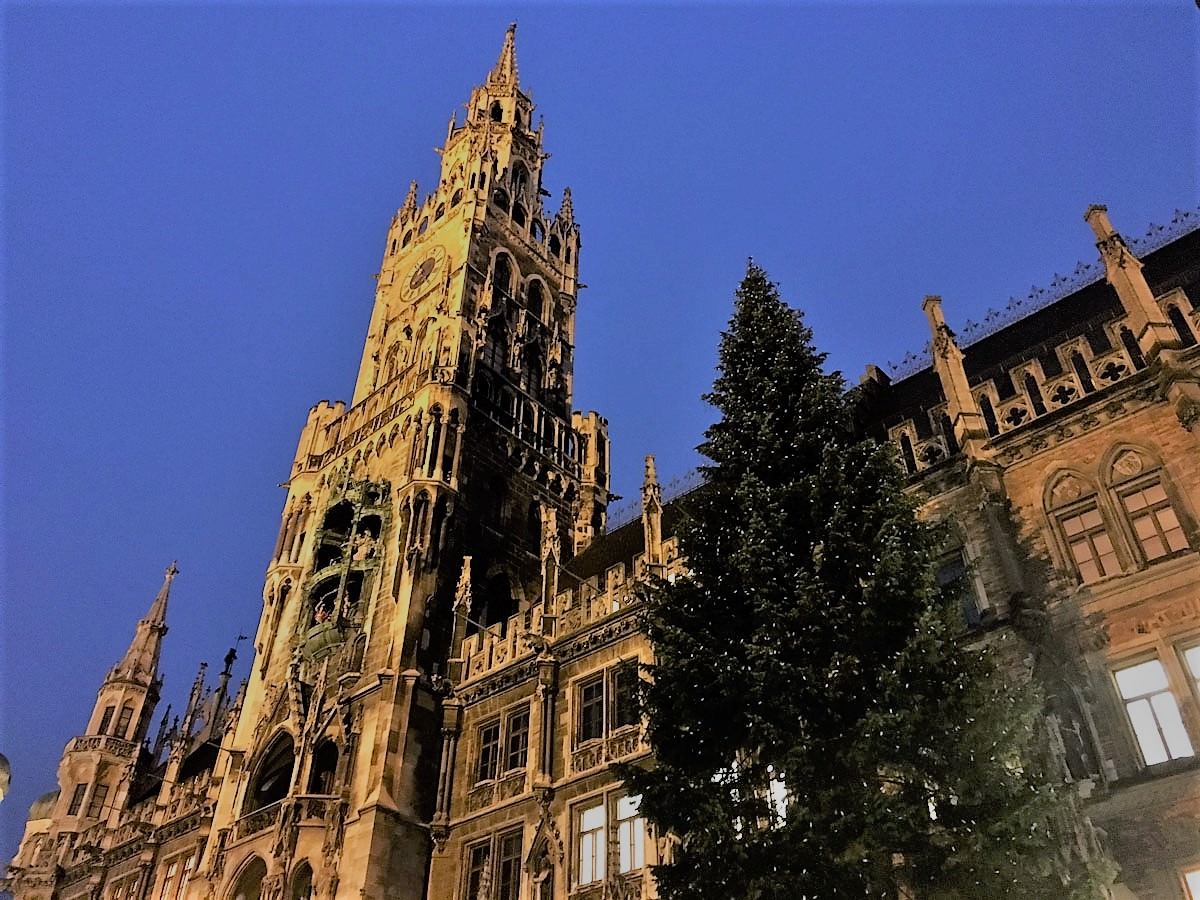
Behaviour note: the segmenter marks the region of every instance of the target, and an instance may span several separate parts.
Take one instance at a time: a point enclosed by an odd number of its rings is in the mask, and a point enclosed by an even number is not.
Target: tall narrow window
[[[485,841],[468,848],[465,884],[465,890],[463,900],[480,900],[480,887],[483,882],[490,863],[490,843]]]
[[[160,900],[173,900],[175,893],[179,867],[179,859],[173,859],[167,863],[164,871],[158,896]]]
[[[1135,337],[1129,328],[1122,327],[1120,333],[1121,340],[1135,368],[1139,370],[1146,368],[1147,364],[1145,359]]]
[[[1026,373],[1024,380],[1025,390],[1036,415],[1044,415],[1047,411],[1039,388],[1035,379],[1032,374]]]
[[[1077,351],[1071,355],[1072,364],[1082,388],[1085,393],[1090,393],[1095,391],[1095,386],[1091,376],[1091,373],[1084,359],[1080,353]]]
[[[1143,555],[1148,562],[1188,548],[1188,543],[1175,511],[1161,482],[1157,481],[1121,495],[1121,499]]]
[[[577,815],[577,884],[585,885],[604,880],[605,872],[605,814],[603,800],[594,805],[580,810]]]
[[[916,462],[911,440],[907,433],[900,436],[900,447],[903,461],[908,474],[914,474],[917,470]]]
[[[124,739],[129,739],[128,731],[130,723],[132,719],[133,711],[132,705],[127,704],[122,707],[114,733],[118,737]]]
[[[1093,505],[1073,514],[1064,516],[1059,520],[1075,567],[1082,582],[1089,583],[1117,572],[1119,568],[1115,550],[1098,508]]]
[[[96,818],[100,817],[104,809],[107,794],[109,789],[107,785],[97,784],[93,790],[86,814],[87,818]]]
[[[986,394],[979,397],[979,406],[989,435],[995,436],[999,433],[999,429],[994,410],[990,399]]]
[[[1200,644],[1185,650],[1183,655],[1186,667],[1193,683],[1193,687],[1199,697],[1200,695]]]
[[[1196,338],[1189,325],[1186,318],[1178,306],[1172,305],[1167,308],[1168,317],[1178,336],[1182,347],[1190,347],[1196,344]]]
[[[1183,873],[1183,877],[1186,889],[1188,893],[1188,900],[1200,900],[1200,866]]]
[[[505,772],[524,768],[527,762],[529,742],[529,708],[525,707],[509,716],[506,723],[505,762]]]
[[[635,661],[618,665],[612,672],[612,690],[610,730],[641,724],[638,704],[638,688],[639,684],[638,665]]]
[[[640,814],[641,795],[623,797],[617,800],[616,811],[618,854],[618,869],[621,874],[644,868],[645,823]]]
[[[518,900],[520,889],[521,855],[522,849],[522,834],[519,830],[500,836],[498,841],[495,900]]]
[[[603,737],[604,729],[604,677],[600,675],[586,681],[579,688],[579,713],[577,741],[582,742]]]
[[[104,709],[98,729],[98,733],[102,735],[107,733],[115,712],[115,706],[110,705]]]
[[[79,814],[86,791],[87,787],[87,783],[82,783],[75,786],[69,806],[67,811],[67,815],[74,816]]]
[[[496,721],[482,726],[479,730],[479,754],[476,781],[480,782],[495,779],[498,773],[500,742],[500,723]]]
[[[1152,660],[1115,671],[1114,677],[1144,761],[1149,766],[1175,759],[1191,757],[1194,753],[1189,737],[1185,729],[1174,697],[1169,690],[1166,672],[1160,660]]]

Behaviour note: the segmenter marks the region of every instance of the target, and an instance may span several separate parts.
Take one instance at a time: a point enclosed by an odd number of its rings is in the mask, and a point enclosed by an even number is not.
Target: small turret
[[[646,455],[645,460],[645,470],[642,488],[642,518],[644,533],[646,566],[655,571],[664,564],[662,533],[662,494],[656,471],[654,455]]]

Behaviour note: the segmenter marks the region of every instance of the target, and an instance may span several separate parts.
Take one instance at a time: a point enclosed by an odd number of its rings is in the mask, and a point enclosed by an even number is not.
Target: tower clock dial
[[[410,299],[417,297],[430,287],[433,283],[433,275],[440,270],[446,257],[446,251],[440,246],[434,246],[421,257],[417,261],[410,270],[405,285],[405,291]]]

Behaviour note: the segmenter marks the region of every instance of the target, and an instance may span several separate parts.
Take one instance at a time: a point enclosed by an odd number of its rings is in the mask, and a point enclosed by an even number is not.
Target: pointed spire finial
[[[175,577],[180,573],[175,560],[164,571],[164,581],[150,608],[145,620],[151,624],[160,626],[165,625],[167,608],[171,586]]]
[[[418,184],[416,180],[410,182],[409,189],[403,205],[402,210],[408,212],[415,211],[417,204],[417,196]]]
[[[559,213],[563,220],[570,224],[574,222],[572,195],[570,187],[565,187],[563,193],[563,197]]]
[[[515,51],[515,33],[517,24],[514,20],[508,27],[498,60],[488,79],[490,83],[519,85],[519,76]]]

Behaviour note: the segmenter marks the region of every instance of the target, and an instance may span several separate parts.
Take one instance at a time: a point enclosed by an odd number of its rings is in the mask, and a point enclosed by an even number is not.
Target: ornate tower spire
[[[645,469],[642,490],[642,515],[645,543],[646,565],[652,567],[657,567],[663,565],[662,532],[662,494],[657,475],[654,456],[648,454],[645,458]]]
[[[166,570],[163,583],[145,617],[138,622],[135,635],[123,658],[111,672],[109,678],[119,678],[136,679],[140,676],[148,675],[152,681],[156,675],[161,649],[162,638],[167,632],[166,618],[171,585],[179,571],[174,561]]]
[[[496,64],[488,76],[488,85],[511,85],[519,87],[519,75],[515,50],[515,34],[517,23],[513,22],[508,27],[500,54]]]

